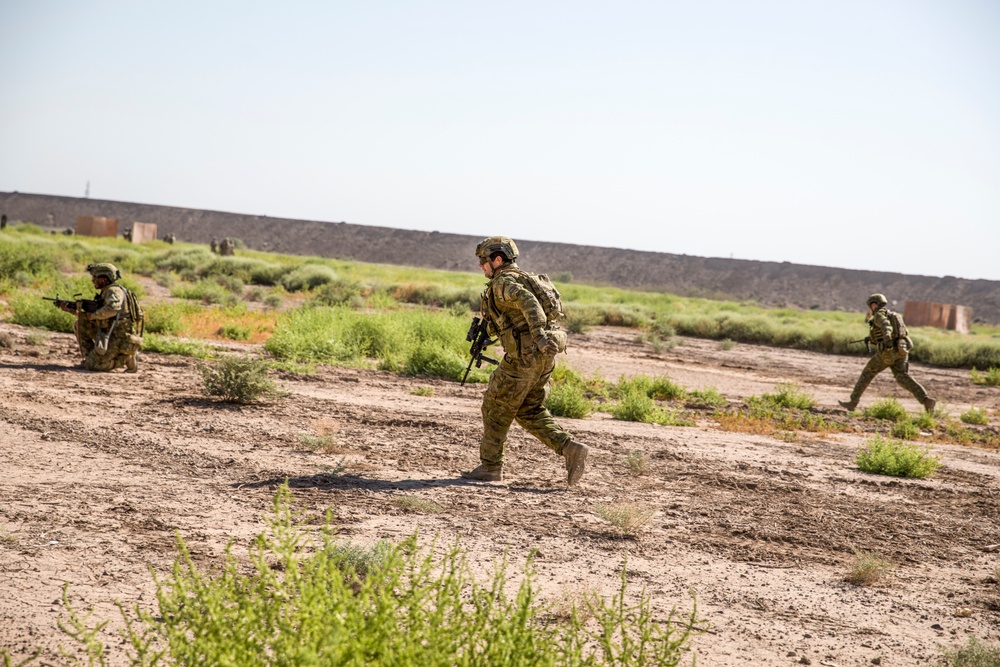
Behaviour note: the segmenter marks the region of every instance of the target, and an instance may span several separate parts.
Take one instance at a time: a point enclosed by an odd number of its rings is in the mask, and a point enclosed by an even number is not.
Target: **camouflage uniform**
[[[893,329],[886,306],[887,302],[882,294],[874,294],[868,298],[868,305],[878,305],[877,309],[873,311],[868,319],[870,332],[867,342],[874,345],[877,351],[867,363],[855,385],[849,401],[841,402],[842,406],[851,410],[855,409],[862,395],[873,379],[881,372],[889,368],[897,382],[911,393],[927,411],[932,411],[936,405],[936,401],[929,397],[924,387],[912,378],[908,371],[908,353],[913,347],[911,338],[904,333],[901,337]]]
[[[482,404],[484,431],[480,446],[481,466],[462,476],[474,479],[501,480],[508,431],[514,420],[558,455],[565,457],[569,484],[574,485],[582,475],[588,447],[574,441],[571,435],[557,424],[544,405],[549,393],[548,382],[555,366],[555,355],[566,348],[566,332],[552,329],[541,304],[526,283],[524,275],[514,262],[517,251],[512,241],[503,237],[489,237],[476,252],[493,239],[502,239],[509,243],[511,259],[495,270],[481,298],[481,313],[492,337],[499,338],[506,354],[492,374]]]
[[[102,301],[101,307],[93,313],[87,313],[79,308],[74,329],[84,359],[81,366],[86,369],[96,371],[109,371],[124,367],[129,372],[136,372],[136,352],[141,348],[142,338],[135,333],[136,324],[133,320],[128,301],[128,292],[126,288],[112,282],[121,274],[111,264],[95,264],[88,267],[93,277],[105,276],[113,283],[102,288],[98,296]]]

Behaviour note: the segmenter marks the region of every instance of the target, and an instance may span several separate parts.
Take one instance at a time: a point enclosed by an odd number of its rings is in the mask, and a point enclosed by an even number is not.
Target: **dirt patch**
[[[0,350],[0,644],[19,658],[42,646],[46,660],[57,660],[61,589],[68,581],[75,604],[118,622],[114,602],[154,604],[150,567],[162,572],[174,561],[174,531],[181,532],[199,563],[217,564],[230,540],[243,547],[259,531],[278,485],[287,478],[299,506],[318,515],[331,508],[345,538],[362,543],[408,536],[418,524],[422,535],[460,541],[474,565],[485,566],[505,553],[519,563],[535,550],[543,598],[554,602],[587,590],[611,595],[624,562],[631,580],[652,594],[658,615],[690,608],[692,591],[711,631],[695,640],[700,665],[869,665],[924,665],[939,654],[939,646],[964,644],[967,636],[1000,641],[1000,585],[991,580],[1000,564],[1000,453],[970,447],[935,445],[945,467],[930,480],[901,480],[861,473],[852,462],[864,434],[763,436],[722,431],[705,410],[694,427],[669,427],[613,421],[605,415],[561,422],[595,450],[579,488],[567,491],[561,461],[517,427],[511,431],[508,481],[491,484],[464,483],[457,473],[476,464],[482,387],[326,366],[309,376],[285,374],[279,380],[290,396],[269,404],[239,408],[216,405],[201,395],[201,379],[192,360],[143,353],[138,375],[88,373],[76,369],[71,337],[54,333],[41,343],[20,326],[0,324],[8,344]],[[786,381],[797,382],[816,398],[819,415],[846,420],[835,401],[845,397],[861,368],[862,360],[742,345],[725,350],[715,343],[693,339],[657,355],[630,332],[602,327],[572,340],[567,362],[587,375],[666,374],[689,389],[713,387],[734,404]],[[987,408],[995,427],[1000,391],[971,385],[966,372],[913,365],[913,372],[954,415],[972,405]],[[656,511],[637,537],[621,537],[596,516],[595,507],[625,500]],[[876,587],[856,587],[843,582],[857,550],[878,553],[897,564],[892,576]],[[892,394],[913,412],[920,407],[885,374],[873,383],[862,404]],[[444,507],[439,514],[407,515],[396,501],[412,495]],[[303,449],[298,436],[322,431],[333,436],[332,452],[320,454]],[[634,451],[646,456],[647,473],[631,476],[624,461]],[[121,645],[112,643],[112,664],[123,664]],[[431,397],[409,393],[416,385],[434,388]]]

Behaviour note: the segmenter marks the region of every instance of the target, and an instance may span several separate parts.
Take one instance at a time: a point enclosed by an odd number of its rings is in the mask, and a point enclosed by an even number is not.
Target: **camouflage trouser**
[[[918,402],[924,405],[928,396],[925,389],[908,374],[908,353],[894,350],[886,350],[877,353],[869,360],[862,372],[851,394],[851,402],[857,404],[864,392],[875,376],[887,368],[891,369],[892,373],[898,384],[911,392]]]
[[[530,363],[524,363],[507,353],[490,378],[489,385],[485,393],[482,408],[484,432],[480,448],[480,458],[484,465],[499,466],[503,464],[506,439],[512,421],[516,419],[520,425],[557,454],[561,456],[564,445],[571,440],[571,436],[557,424],[544,405],[549,392],[547,384],[555,365],[554,357],[540,354],[535,355]]]
[[[75,330],[81,353],[84,358],[81,365],[84,369],[96,371],[109,371],[126,367],[126,359],[141,348],[141,338],[130,333],[132,329],[130,320],[121,320],[112,332],[109,339],[106,351],[99,349],[96,342],[101,330],[97,323],[91,320],[76,319]]]

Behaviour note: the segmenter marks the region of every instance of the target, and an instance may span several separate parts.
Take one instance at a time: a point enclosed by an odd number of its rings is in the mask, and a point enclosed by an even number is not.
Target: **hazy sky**
[[[688,254],[1000,280],[1000,2],[993,0],[684,1],[332,1],[328,2],[5,0],[0,5],[0,190],[76,196],[105,199],[486,236],[490,235]]]

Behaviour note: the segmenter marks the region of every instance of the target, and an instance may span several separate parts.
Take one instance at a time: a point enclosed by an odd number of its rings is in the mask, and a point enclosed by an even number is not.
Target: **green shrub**
[[[328,266],[319,264],[304,264],[281,277],[280,283],[288,292],[294,292],[308,290],[336,281],[338,277],[335,271]]]
[[[859,449],[856,456],[856,462],[861,471],[907,478],[925,478],[935,473],[941,466],[940,459],[929,455],[929,448],[922,448],[896,440],[889,440],[876,436]]]
[[[696,390],[690,390],[687,396],[687,400],[693,403],[715,407],[721,407],[727,405],[728,401],[719,393],[717,389],[712,387]]]
[[[794,383],[782,383],[775,386],[776,392],[773,394],[763,393],[762,398],[777,407],[789,408],[806,410],[810,408],[814,405],[814,399],[803,391],[800,387]]]
[[[204,389],[208,395],[220,398],[225,402],[247,404],[263,398],[276,396],[281,393],[273,380],[268,377],[269,364],[265,360],[235,355],[231,355],[221,359],[214,365],[202,365],[200,369],[204,382]]]
[[[52,302],[42,300],[40,295],[28,293],[13,293],[8,299],[8,306],[11,312],[8,319],[11,323],[65,333],[72,333],[74,329],[75,316],[56,308]],[[69,298],[65,296],[61,298]]]
[[[31,280],[54,276],[58,273],[60,266],[60,253],[52,246],[46,243],[39,243],[31,239],[18,239],[6,234],[0,237],[0,279],[8,279],[13,280],[21,274],[29,276]]]
[[[890,430],[892,437],[904,440],[911,440],[915,439],[919,436],[920,430],[918,426],[908,419],[904,419],[900,421],[895,422]]]
[[[236,341],[244,341],[249,339],[253,332],[251,327],[246,325],[232,324],[225,324],[218,329],[217,333],[220,337]]]
[[[408,355],[403,365],[402,371],[405,375],[414,376],[425,376],[456,380],[461,380],[464,374],[467,362],[458,356],[454,351],[445,349],[431,343],[424,343],[412,349]],[[471,371],[469,379],[473,378]]]
[[[552,384],[545,406],[554,416],[581,419],[585,418],[592,413],[592,404],[586,397],[582,386],[571,382],[561,382]]]
[[[925,412],[919,412],[911,421],[921,430],[933,431],[937,427],[937,422],[932,414]]]
[[[1000,367],[994,367],[988,369],[985,374],[981,373],[974,367],[970,372],[970,379],[974,384],[990,386],[1000,386]]]
[[[981,408],[972,407],[960,415],[960,420],[964,423],[980,425],[985,425],[990,421],[985,410]]]
[[[647,390],[647,395],[656,400],[666,401],[667,400],[679,400],[684,399],[688,396],[688,391],[680,385],[676,384],[666,376],[659,376],[653,378]]]
[[[279,665],[420,665],[424,667],[473,667],[477,665],[585,665],[596,667],[643,665],[674,667],[693,658],[691,643],[700,631],[696,607],[681,616],[672,610],[665,620],[654,611],[647,591],[631,592],[623,566],[620,587],[609,600],[595,596],[586,600],[587,610],[573,610],[566,619],[554,622],[544,615],[531,561],[526,564],[520,584],[509,580],[507,562],[498,563],[484,582],[479,580],[458,547],[445,550],[419,547],[415,535],[398,545],[382,542],[368,548],[342,544],[328,525],[316,537],[294,522],[287,486],[281,486],[267,532],[254,539],[247,559],[227,551],[225,562],[210,573],[201,571],[182,540],[178,539],[180,555],[170,573],[156,579],[155,609],[143,604],[121,609],[125,620],[125,641],[132,666],[159,664],[172,665],[237,665],[244,667]],[[92,628],[63,595],[70,628],[82,653],[104,655],[107,649],[96,636],[107,620]]]
[[[142,351],[145,352],[201,358],[208,358],[212,356],[204,345],[169,336],[162,336],[154,334],[146,334],[143,339]]]
[[[196,300],[208,305],[233,305],[239,302],[239,298],[220,284],[212,280],[201,280],[195,283],[185,283],[174,286],[171,290],[171,295],[177,298],[192,300]]]
[[[178,334],[182,332],[183,326],[183,315],[197,308],[186,303],[153,302],[143,307],[145,332],[159,334]]]
[[[894,398],[877,399],[877,401],[863,411],[864,416],[872,418],[898,422],[907,419],[907,413],[904,407]]]
[[[312,302],[316,305],[333,307],[343,305],[358,308],[364,304],[361,297],[362,289],[360,283],[346,279],[337,279],[317,287],[313,292]]]
[[[641,383],[626,388],[619,399],[611,408],[612,417],[619,420],[657,424],[661,425],[692,426],[693,422],[680,418],[676,411],[666,411],[656,405],[653,399],[648,396]]]

